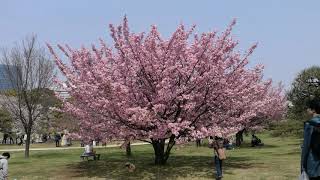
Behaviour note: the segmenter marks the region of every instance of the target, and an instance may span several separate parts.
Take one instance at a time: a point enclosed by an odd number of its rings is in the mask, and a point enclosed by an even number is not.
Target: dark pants
[[[217,178],[222,176],[222,160],[219,159],[217,155],[215,155],[214,159],[216,171],[216,176]]]
[[[320,180],[320,177],[311,177],[308,179],[313,180]]]
[[[196,139],[196,146],[199,147],[201,146],[201,139]]]
[[[56,148],[57,147],[61,146],[59,144],[59,140],[55,140],[56,144]]]

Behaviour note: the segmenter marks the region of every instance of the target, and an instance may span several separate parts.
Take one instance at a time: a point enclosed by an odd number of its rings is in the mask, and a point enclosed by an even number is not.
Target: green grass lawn
[[[46,179],[57,179],[61,180],[68,179],[163,179],[214,179],[213,151],[205,146],[198,148],[193,143],[181,147],[175,146],[169,159],[167,165],[158,167],[153,164],[153,150],[151,145],[132,146],[133,157],[127,158],[124,151],[118,148],[107,148],[97,149],[98,153],[102,154],[100,161],[81,161],[79,157],[83,150],[37,151],[32,151],[29,161],[23,158],[23,152],[13,152],[9,163],[9,171],[10,179],[37,179],[41,180]],[[266,145],[260,148],[252,148],[245,144],[239,149],[227,151],[228,157],[224,164],[224,179],[228,180],[239,180],[243,179],[250,180],[268,180],[297,179],[299,173],[300,149],[300,140],[296,138],[273,138],[265,134],[259,136]],[[132,162],[136,167],[136,171],[131,173],[127,171],[124,165],[127,162]],[[249,141],[248,137],[245,141]]]
[[[55,142],[51,141],[47,142],[49,143],[36,143],[30,144],[30,148],[52,148],[56,147],[55,144]],[[0,144],[0,151],[4,149],[24,149],[25,147],[24,145],[10,144]],[[80,141],[72,141],[72,147],[80,147]]]
[[[54,141],[52,140],[47,141],[49,142],[43,143],[34,143],[30,144],[30,148],[55,148],[56,146]],[[4,150],[5,149],[24,149],[25,147],[24,145],[10,144],[0,144],[0,151]],[[72,144],[70,147],[80,147],[80,143],[82,143],[78,140],[74,140],[73,139]],[[109,145],[120,145],[124,142],[122,141],[114,141],[108,144]],[[137,141],[133,141],[132,143],[141,143],[141,141],[135,140]],[[99,145],[100,146],[102,146],[100,142]],[[65,147],[69,147],[70,146],[63,146]],[[61,144],[61,141],[60,142]]]

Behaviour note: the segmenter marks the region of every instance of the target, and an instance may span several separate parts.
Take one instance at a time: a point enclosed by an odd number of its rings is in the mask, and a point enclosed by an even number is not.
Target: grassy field
[[[56,146],[54,141],[52,140],[49,141],[45,143],[32,143],[30,146],[30,148],[55,148]],[[10,144],[0,144],[0,151],[4,149],[24,149],[25,147],[24,145]],[[80,147],[80,143],[82,143],[78,140],[74,140],[73,142],[72,140],[72,145],[70,147]],[[114,141],[109,143],[107,144],[109,145],[120,145],[125,141]],[[133,141],[132,143],[141,143],[141,141],[135,140],[137,141]],[[102,146],[100,142],[99,146]],[[62,146],[64,147],[68,147],[70,146]],[[61,144],[61,141],[60,142]]]
[[[197,148],[194,143],[183,146],[176,146],[173,150],[171,156],[168,161],[167,165],[159,167],[153,165],[153,150],[151,145],[142,145],[132,147],[133,157],[127,158],[124,151],[118,148],[109,148],[97,149],[98,153],[102,154],[101,161],[81,161],[79,157],[83,150],[37,151],[32,151],[30,160],[24,160],[22,152],[12,153],[12,159],[10,159],[9,170],[10,179],[37,179],[41,180],[48,179],[57,179],[61,180],[70,179],[159,179],[214,179],[213,151],[205,146]],[[301,140],[294,138],[273,138],[266,134],[258,136],[264,141],[265,146],[261,148],[252,148],[245,144],[239,149],[231,150],[227,151],[228,157],[224,164],[224,180],[289,180],[296,179],[299,173],[300,147]],[[136,171],[131,173],[126,170],[124,166],[125,162],[132,162],[136,167]],[[244,140],[248,142],[249,138]],[[1,148],[0,151],[5,150]]]
[[[52,148],[56,147],[55,144],[55,142],[51,141],[47,142],[49,143],[36,143],[30,144],[30,148]],[[5,149],[22,149],[26,147],[24,145],[10,144],[0,144],[0,150]],[[73,141],[72,147],[80,147],[80,141]]]

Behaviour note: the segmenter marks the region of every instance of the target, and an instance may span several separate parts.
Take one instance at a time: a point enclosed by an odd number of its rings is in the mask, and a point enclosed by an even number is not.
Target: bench
[[[83,161],[85,157],[87,161],[89,157],[92,157],[93,160],[100,160],[100,154],[84,154],[80,155],[80,157]]]

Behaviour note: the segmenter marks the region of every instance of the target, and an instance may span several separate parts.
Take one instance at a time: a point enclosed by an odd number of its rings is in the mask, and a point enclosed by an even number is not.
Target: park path
[[[84,149],[84,147],[54,147],[52,148],[30,148],[30,151],[40,151],[57,150],[62,150],[79,149]],[[106,148],[119,147],[122,145],[120,144],[110,144],[112,145],[102,146],[96,146],[93,148]],[[24,148],[22,149],[1,149],[0,151],[15,152],[22,151],[26,150]],[[142,142],[140,143],[133,143],[131,144],[132,146],[141,145],[149,144],[150,143]]]

